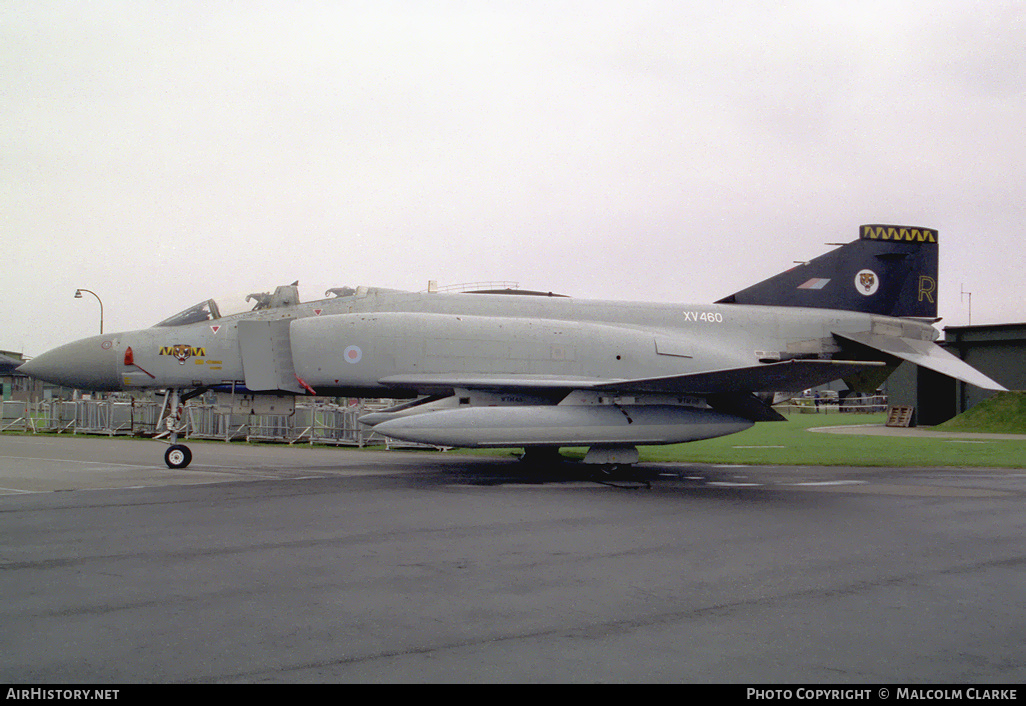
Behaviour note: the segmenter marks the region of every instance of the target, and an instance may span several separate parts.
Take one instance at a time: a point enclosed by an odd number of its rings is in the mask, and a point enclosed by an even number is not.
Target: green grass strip
[[[844,425],[884,425],[886,414],[790,414],[787,422],[761,422],[744,432],[719,438],[672,445],[639,447],[641,462],[670,462],[757,465],[794,465],[920,467],[981,467],[1026,468],[1026,437],[1020,440],[995,440],[966,437],[938,438],[915,437],[903,428],[891,436],[811,432],[811,428]],[[569,458],[583,458],[585,448],[562,449],[562,454]],[[501,456],[516,452],[512,450],[502,450]],[[476,452],[494,455],[498,450]]]

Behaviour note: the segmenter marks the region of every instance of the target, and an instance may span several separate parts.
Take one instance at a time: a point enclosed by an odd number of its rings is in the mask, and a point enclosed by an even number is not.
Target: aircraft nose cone
[[[95,336],[61,346],[36,357],[20,366],[18,372],[55,384],[83,390],[98,391],[112,391],[121,389],[117,365],[117,357],[111,336]]]

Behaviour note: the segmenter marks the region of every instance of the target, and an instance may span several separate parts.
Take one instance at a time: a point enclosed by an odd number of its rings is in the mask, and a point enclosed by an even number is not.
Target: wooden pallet
[[[914,410],[914,406],[892,406],[888,408],[887,421],[885,425],[889,427],[907,427],[911,426]]]

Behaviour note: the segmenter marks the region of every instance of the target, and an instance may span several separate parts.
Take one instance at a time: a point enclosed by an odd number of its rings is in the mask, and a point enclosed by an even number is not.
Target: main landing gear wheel
[[[186,445],[174,444],[167,449],[164,456],[166,464],[169,468],[176,469],[184,468],[188,466],[192,459],[192,455],[191,451]]]

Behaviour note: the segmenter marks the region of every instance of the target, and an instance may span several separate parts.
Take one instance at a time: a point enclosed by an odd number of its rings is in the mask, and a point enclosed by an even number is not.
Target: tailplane
[[[937,318],[938,232],[929,228],[886,225],[862,225],[860,229],[860,238],[839,248],[722,299],[718,303],[838,309],[899,317]]]

